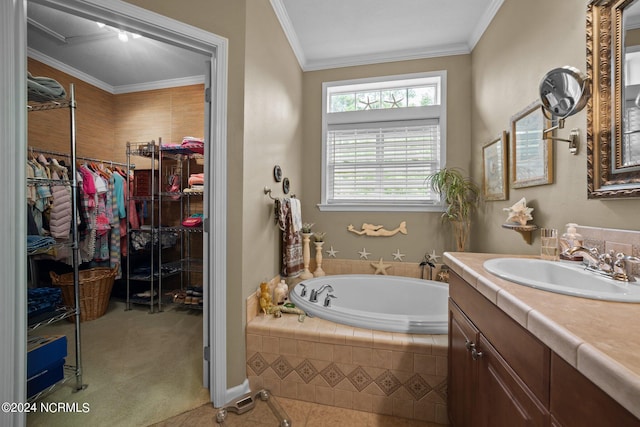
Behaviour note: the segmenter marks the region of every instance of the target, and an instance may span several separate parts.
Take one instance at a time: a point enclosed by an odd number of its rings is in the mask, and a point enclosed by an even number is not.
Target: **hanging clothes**
[[[51,189],[53,200],[50,211],[49,230],[52,237],[62,239],[67,239],[69,236],[71,228],[72,217],[71,194],[69,185],[59,184],[61,185],[52,185]],[[53,171],[52,179],[56,180],[65,179],[65,181],[67,176],[59,177],[57,171]]]

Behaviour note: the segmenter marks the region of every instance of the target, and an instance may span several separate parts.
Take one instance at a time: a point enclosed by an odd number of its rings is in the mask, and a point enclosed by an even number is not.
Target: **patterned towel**
[[[276,212],[278,225],[282,232],[282,255],[281,276],[286,277],[297,277],[304,270],[302,243],[299,232],[294,231],[293,218],[291,206],[291,200],[288,198],[276,201]]]

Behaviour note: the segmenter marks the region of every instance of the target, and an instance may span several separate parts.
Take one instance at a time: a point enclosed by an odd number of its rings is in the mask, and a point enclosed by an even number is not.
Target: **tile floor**
[[[293,427],[324,427],[335,426],[358,427],[444,427],[440,424],[430,423],[334,407],[280,397],[276,397],[277,402],[287,414]],[[264,402],[257,401],[255,408],[245,414],[239,415],[229,412],[224,423],[224,427],[279,427],[279,422]],[[217,410],[208,404],[153,425],[153,427],[194,427],[223,425],[216,422]]]

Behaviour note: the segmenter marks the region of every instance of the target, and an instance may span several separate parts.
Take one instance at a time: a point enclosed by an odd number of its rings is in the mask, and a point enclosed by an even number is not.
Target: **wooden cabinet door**
[[[473,426],[475,417],[474,410],[475,391],[477,387],[477,363],[472,359],[471,354],[467,347],[470,343],[476,343],[478,338],[478,331],[454,303],[450,301],[449,321],[450,329],[448,354],[449,358],[448,367],[448,408],[450,423],[456,427]]]
[[[523,426],[537,427],[549,425],[549,414],[545,408],[482,334],[480,334],[477,350],[481,355],[477,355],[478,373],[478,383],[476,425],[489,427],[502,426],[516,427]]]
[[[550,410],[558,426],[571,427],[600,427],[604,426],[621,427],[640,427],[640,420],[623,407],[582,374],[560,357],[554,353],[551,360],[551,401]]]

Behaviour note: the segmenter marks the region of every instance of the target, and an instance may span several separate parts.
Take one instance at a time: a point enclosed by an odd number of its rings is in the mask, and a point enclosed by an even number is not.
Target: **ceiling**
[[[307,0],[270,0],[302,68],[306,71],[355,65],[470,53],[502,4],[502,0]]]
[[[306,71],[374,63],[470,53],[500,7],[504,0],[285,0],[270,0],[276,14],[302,69]],[[144,37],[135,38],[127,32],[128,42],[121,41],[117,29],[109,26],[99,27],[96,22],[29,1],[28,6],[28,53],[31,57],[84,80],[111,93],[121,93],[204,82],[204,55]]]

